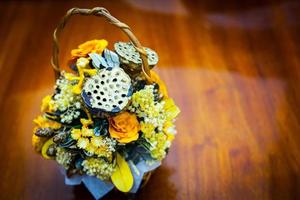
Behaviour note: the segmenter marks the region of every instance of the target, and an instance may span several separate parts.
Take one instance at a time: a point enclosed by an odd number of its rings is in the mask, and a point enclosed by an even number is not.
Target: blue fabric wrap
[[[68,185],[72,185],[72,186],[81,184],[82,182],[85,186],[93,196],[96,199],[100,199],[114,188],[114,186],[112,183],[105,181],[103,181],[93,176],[89,176],[85,175],[84,176],[78,175],[74,175],[71,177],[70,178],[65,175],[65,173],[64,171],[63,173],[65,176],[65,184]]]
[[[151,162],[147,163],[146,161],[142,160],[137,164],[135,165],[132,161],[128,161],[129,166],[131,170],[132,174],[134,178],[134,182],[133,186],[130,191],[130,193],[136,193],[140,187],[144,174],[148,172],[152,171],[161,165],[161,162],[159,161]]]
[[[103,181],[93,176],[81,175],[74,175],[71,177],[67,177],[64,169],[60,170],[65,177],[65,184],[73,186],[76,185],[83,183],[85,186],[93,196],[96,199],[100,199],[114,188],[114,186],[111,182]],[[161,161],[153,161],[149,162],[142,160],[139,163],[135,164],[131,161],[129,159],[128,163],[134,178],[134,184],[130,191],[130,193],[136,193],[138,190],[141,184],[144,174],[150,171],[152,171],[161,165]]]
[[[103,181],[93,176],[85,176],[82,180],[82,181],[87,188],[94,197],[95,199],[99,199],[101,198],[114,188],[114,186],[112,183],[105,181]]]

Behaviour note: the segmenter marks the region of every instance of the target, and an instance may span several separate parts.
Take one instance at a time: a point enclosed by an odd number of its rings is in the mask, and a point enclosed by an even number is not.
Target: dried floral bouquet
[[[167,89],[164,83],[152,69],[158,63],[158,57],[155,51],[148,48],[143,48],[147,55],[146,60],[149,65],[148,75],[143,73],[144,61],[135,45],[129,42],[118,42],[114,44],[114,52],[107,48],[108,42],[104,39],[88,41],[71,51],[71,57],[70,66],[74,73],[60,72],[55,85],[54,93],[43,98],[41,108],[42,114],[34,120],[35,127],[33,131],[32,142],[36,151],[41,153],[44,158],[56,160],[62,167],[66,176],[65,180],[66,184],[75,185],[83,182],[96,198],[100,198],[115,187],[122,192],[137,192],[145,175],[159,166],[166,155],[176,132],[174,122],[180,111],[171,98],[168,97]]]

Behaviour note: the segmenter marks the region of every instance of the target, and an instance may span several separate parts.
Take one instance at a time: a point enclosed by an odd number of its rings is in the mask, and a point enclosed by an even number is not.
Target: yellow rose
[[[118,142],[123,143],[128,143],[137,140],[139,136],[138,131],[139,133],[140,127],[139,123],[135,114],[132,114],[128,112],[124,112],[114,117],[109,120],[109,132],[111,137],[115,138]]]
[[[88,41],[78,46],[78,48],[71,51],[72,59],[80,57],[85,57],[90,53],[94,52],[95,53],[101,54],[108,44],[108,42],[107,41],[102,39],[103,40],[94,40]]]

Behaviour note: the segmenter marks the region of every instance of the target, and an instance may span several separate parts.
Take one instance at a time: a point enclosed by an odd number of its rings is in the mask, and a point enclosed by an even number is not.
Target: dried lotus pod
[[[133,45],[129,42],[128,43],[124,42],[118,42],[114,44],[115,52],[119,55],[120,61],[123,65],[124,68],[126,68],[126,71],[130,71],[132,72],[141,70],[142,62],[142,60],[139,53]],[[146,51],[148,58],[148,63],[150,68],[153,68],[158,62],[158,56],[156,52],[149,48],[145,47],[144,50]]]
[[[89,108],[94,112],[104,111],[105,112],[111,112],[115,113],[120,111],[127,105],[132,93],[131,80],[129,76],[125,73],[123,69],[117,67],[110,69],[103,69],[99,70],[98,74],[95,75],[87,79],[84,85],[82,92],[82,96],[84,101]]]

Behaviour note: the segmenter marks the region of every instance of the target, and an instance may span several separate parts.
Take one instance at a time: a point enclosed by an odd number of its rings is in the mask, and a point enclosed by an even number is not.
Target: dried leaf
[[[96,53],[90,53],[89,55],[92,60],[92,63],[94,67],[99,69],[102,68],[110,68],[119,67],[120,63],[118,55],[112,51],[105,49],[102,56]]]
[[[107,49],[105,49],[103,55],[104,53],[104,57],[108,66],[109,67],[113,68],[115,67],[119,67],[120,63],[118,55],[112,51],[111,51]]]
[[[99,69],[101,64],[101,57],[103,60],[102,56],[96,53],[90,53],[89,56],[92,60],[92,63],[94,67]]]

